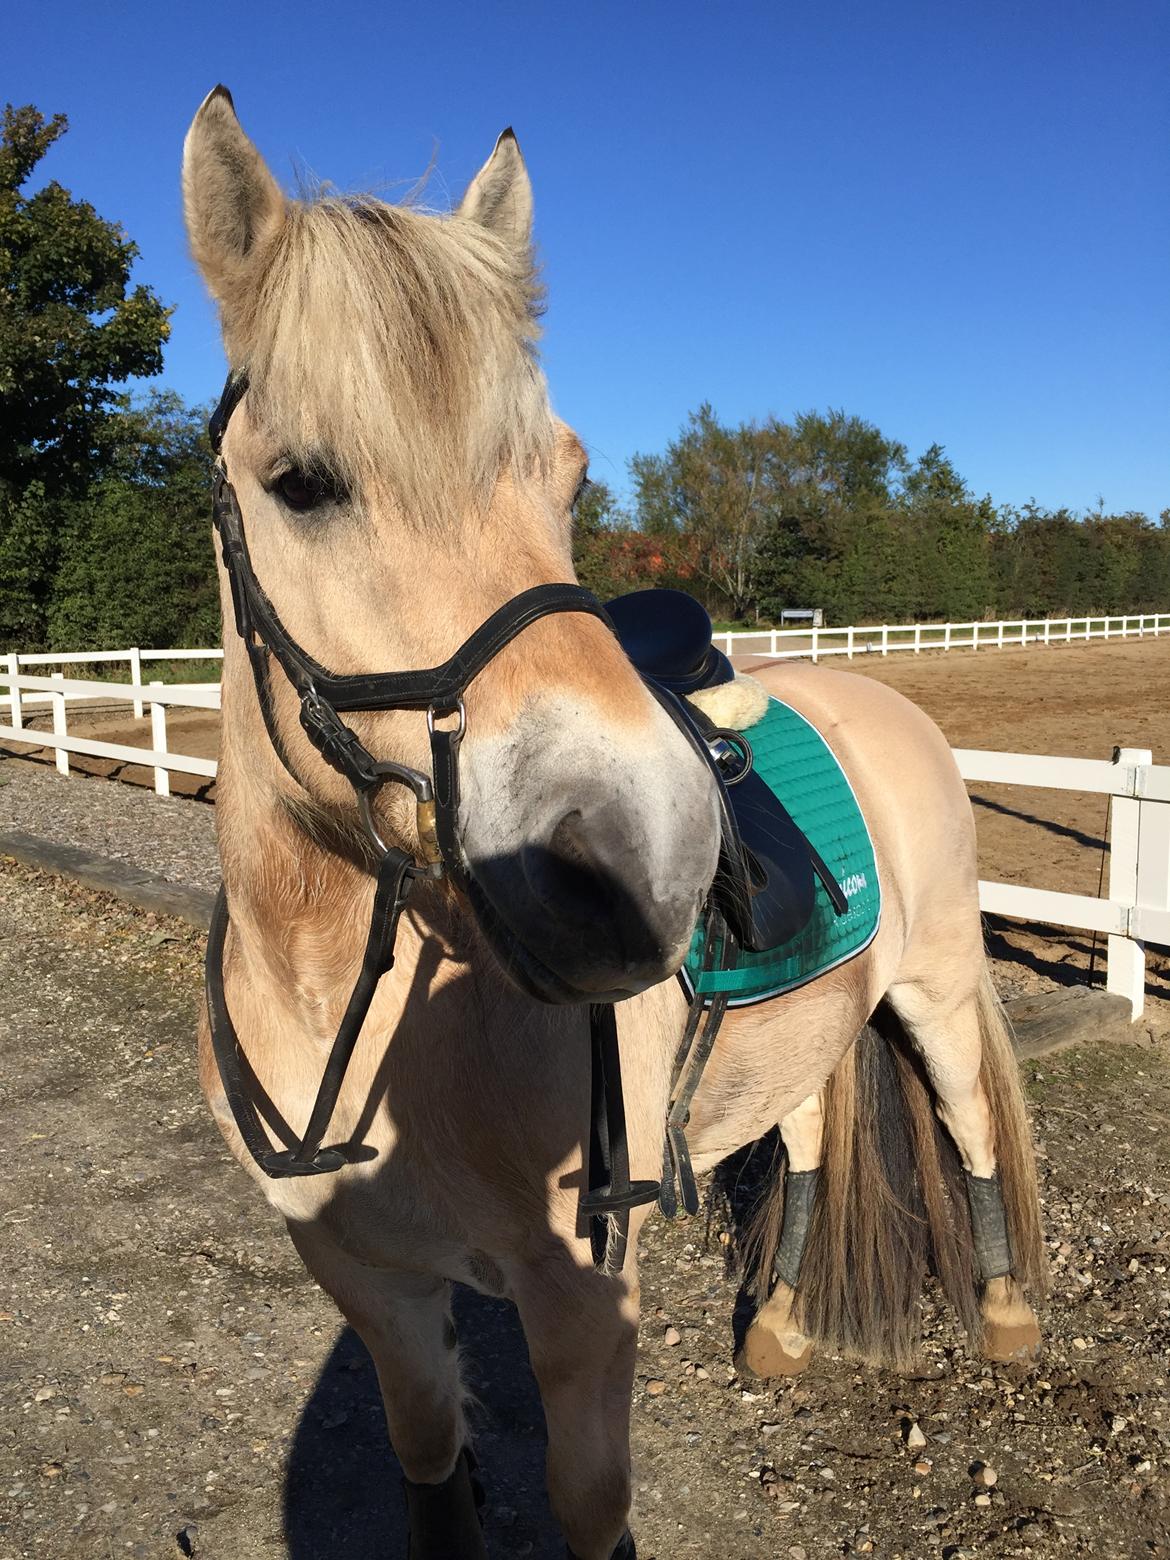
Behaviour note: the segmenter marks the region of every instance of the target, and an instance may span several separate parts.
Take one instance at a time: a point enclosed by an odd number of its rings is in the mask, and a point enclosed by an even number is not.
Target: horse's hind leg
[[[409,1560],[488,1560],[478,1515],[479,1490],[471,1476],[456,1339],[450,1313],[450,1286],[445,1280],[425,1275],[395,1273],[361,1264],[303,1227],[290,1224],[290,1234],[307,1267],[360,1335],[372,1357],[379,1378],[391,1444],[404,1472],[410,1530]]]
[[[632,1286],[574,1263],[567,1253],[558,1252],[512,1276],[512,1285],[545,1411],[548,1438],[547,1481],[550,1502],[565,1536],[570,1555],[580,1560],[633,1560],[635,1550],[627,1529],[631,1493],[629,1423],[637,1337],[638,1297],[633,1272],[635,1233],[632,1229],[627,1269]]]
[[[918,984],[897,985],[887,998],[919,1051],[936,1097],[936,1112],[956,1146],[965,1172],[976,1259],[983,1285],[981,1304],[983,1354],[995,1360],[1029,1357],[1041,1339],[1035,1315],[1023,1294],[1024,1283],[1042,1283],[1042,1261],[1033,1150],[1011,1041],[987,974],[983,975],[978,993],[950,1008]]]
[[[777,1283],[748,1328],[738,1362],[762,1378],[799,1374],[807,1367],[814,1343],[801,1329],[796,1319],[796,1290],[823,1153],[824,1122],[822,1097],[819,1092],[808,1097],[779,1123],[786,1154],[784,1219],[774,1268]]]

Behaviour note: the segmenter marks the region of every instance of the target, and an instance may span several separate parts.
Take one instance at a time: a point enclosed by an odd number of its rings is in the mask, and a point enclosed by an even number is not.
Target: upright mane
[[[374,199],[321,193],[287,204],[285,219],[260,264],[260,282],[233,323],[229,348],[234,369],[248,371],[251,412],[274,429],[294,460],[324,466],[360,491],[366,479],[386,485],[409,520],[452,523],[487,501],[502,470],[543,464],[551,447],[552,425],[545,382],[536,354],[541,290],[527,245],[521,253],[478,224],[456,216],[441,218]]]

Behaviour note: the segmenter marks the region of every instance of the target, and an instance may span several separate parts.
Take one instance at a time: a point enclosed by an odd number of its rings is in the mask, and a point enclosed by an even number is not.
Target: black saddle
[[[629,658],[642,675],[675,694],[682,695],[732,681],[735,673],[727,657],[713,646],[711,618],[699,602],[683,592],[666,589],[648,589],[629,593],[606,603],[605,609]]]
[[[633,592],[606,603],[606,611],[629,658],[676,723],[683,728],[718,780],[721,809],[721,854],[711,898],[739,945],[756,953],[785,945],[801,932],[811,917],[815,901],[815,878],[819,876],[839,913],[848,907],[846,899],[824,863],[767,784],[753,771],[750,740],[740,733],[720,731],[699,709],[686,701],[686,694],[732,681],[735,674],[726,656],[713,646],[710,617],[700,603],[681,591],[653,589]]]

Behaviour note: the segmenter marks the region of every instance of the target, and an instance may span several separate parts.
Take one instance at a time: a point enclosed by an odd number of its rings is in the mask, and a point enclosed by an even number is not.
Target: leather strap
[[[580,1211],[589,1221],[594,1262],[606,1276],[616,1276],[623,1271],[628,1243],[630,1213],[633,1208],[653,1202],[659,1193],[659,1182],[646,1180],[631,1181],[616,1016],[613,1004],[593,1004],[590,1009],[591,1065],[591,1127],[587,1170],[590,1189],[579,1196]]]
[[[728,1000],[726,993],[717,993],[706,1007],[704,998],[696,991],[676,1060],[666,1126],[667,1175],[664,1170],[663,1191],[659,1200],[664,1214],[673,1218],[678,1206],[674,1190],[676,1179],[680,1190],[683,1210],[693,1216],[699,1212],[700,1203],[686,1135],[692,1104],[727,1010]],[[708,910],[708,926],[704,957],[704,968],[726,968],[734,950],[734,939],[722,916],[712,908]],[[697,1022],[705,1010],[705,1020],[700,1031]]]
[[[363,960],[327,1062],[304,1136],[282,1149],[273,1148],[243,1077],[241,1044],[227,1007],[224,978],[224,953],[229,914],[226,893],[221,885],[213,912],[206,957],[206,983],[211,1042],[225,1096],[239,1132],[253,1160],[270,1179],[332,1172],[364,1156],[359,1145],[323,1147],[346,1072],[382,975],[392,967],[397,926],[418,869],[404,852],[390,849],[383,858],[378,870],[371,921]]]
[[[242,517],[234,491],[222,468],[217,468],[213,500],[223,559],[231,582],[237,630],[245,639],[255,634],[268,646],[300,694],[313,687],[321,699],[337,712],[363,710],[453,708],[475,678],[510,641],[543,616],[564,611],[583,612],[610,623],[601,602],[583,587],[565,582],[538,585],[516,595],[491,614],[444,663],[423,670],[335,675],[314,659],[289,633],[255,573],[244,533]]]
[[[469,1449],[464,1446],[451,1474],[441,1484],[429,1485],[403,1479],[409,1525],[408,1560],[487,1560],[488,1555],[482,1531],[482,1509],[485,1503],[484,1492],[475,1475],[476,1463]]]
[[[449,870],[463,875],[463,860],[457,837],[457,819],[459,800],[458,752],[463,733],[462,717],[458,729],[449,730],[431,722],[432,767],[436,816],[436,834],[442,858]]]

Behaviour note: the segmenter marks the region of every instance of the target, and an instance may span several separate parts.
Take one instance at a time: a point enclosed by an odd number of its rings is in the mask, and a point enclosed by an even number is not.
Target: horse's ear
[[[250,261],[257,249],[281,226],[286,200],[259,153],[239,124],[229,91],[218,85],[202,103],[186,136],[183,163],[183,190],[186,224],[192,252],[210,290],[221,304],[230,304],[234,289],[251,270]]]
[[[490,157],[471,182],[456,212],[457,216],[475,222],[521,248],[528,248],[531,236],[533,206],[530,178],[513,131],[508,127],[499,137]]]

